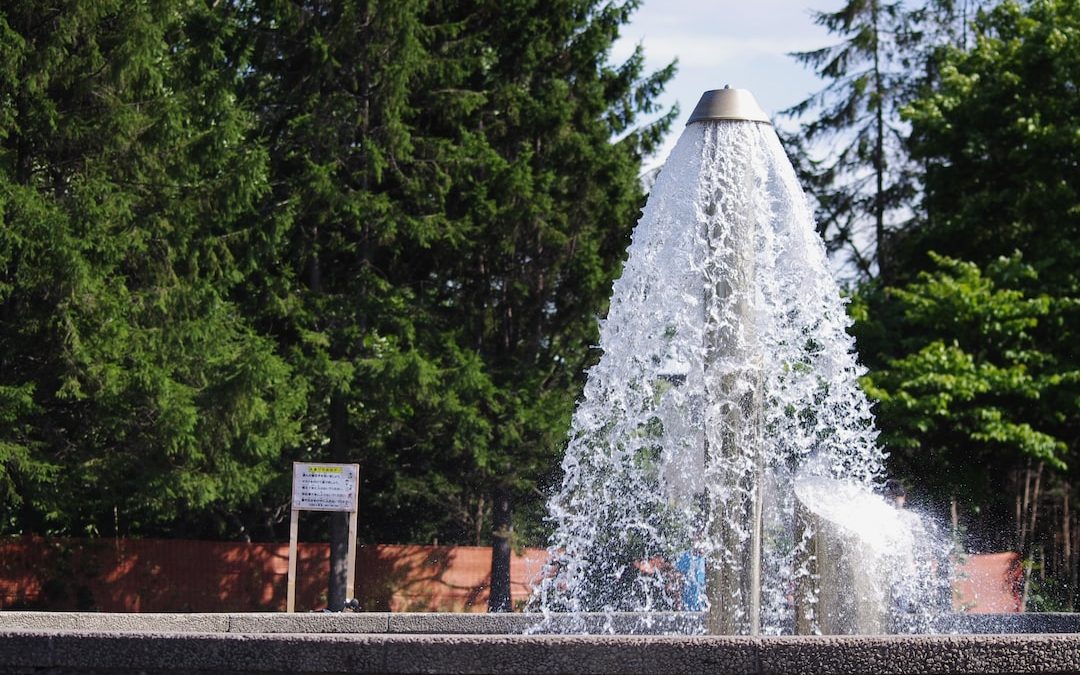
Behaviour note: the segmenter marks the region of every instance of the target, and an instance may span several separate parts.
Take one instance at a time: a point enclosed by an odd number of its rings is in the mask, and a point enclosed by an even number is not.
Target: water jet
[[[861,374],[840,292],[828,269],[823,243],[815,232],[811,209],[767,116],[748,91],[727,88],[705,92],[656,182],[633,235],[622,277],[614,283],[608,317],[601,323],[600,361],[589,371],[584,396],[575,413],[563,464],[564,483],[548,504],[555,528],[548,574],[539,587],[533,603],[548,612],[672,611],[687,608],[679,587],[689,582],[674,561],[703,557],[707,581],[699,599],[706,608],[706,633],[734,635],[879,632],[896,629],[899,622],[884,617],[901,598],[906,606],[928,607],[926,598],[909,596],[919,585],[910,578],[924,572],[897,555],[858,559],[870,550],[858,541],[863,535],[797,495],[796,479],[827,481],[850,494],[880,500],[872,494],[882,479],[883,461],[869,404],[856,381]],[[833,587],[857,581],[862,597],[857,604],[841,602]],[[918,518],[912,514],[896,526],[911,531]],[[888,564],[882,579],[863,578]]]

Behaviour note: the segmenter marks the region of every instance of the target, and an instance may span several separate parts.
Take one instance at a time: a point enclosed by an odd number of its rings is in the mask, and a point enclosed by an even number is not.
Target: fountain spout
[[[770,120],[760,106],[751,92],[744,89],[733,89],[729,87],[716,90],[711,90],[704,92],[687,122],[687,126],[699,122],[714,120],[746,121],[771,124]]]

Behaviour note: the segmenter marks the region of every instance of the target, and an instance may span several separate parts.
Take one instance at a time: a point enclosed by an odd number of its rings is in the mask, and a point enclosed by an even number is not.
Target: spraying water
[[[609,313],[601,328],[602,359],[590,372],[572,427],[563,463],[564,481],[549,506],[556,529],[551,548],[552,563],[533,600],[547,611],[588,612],[707,610],[708,632],[735,634],[819,632],[830,627],[821,621],[818,563],[825,550],[814,542],[822,509],[810,487],[800,508],[795,482],[821,478],[869,495],[884,467],[869,405],[856,380],[861,375],[839,290],[828,270],[824,247],[814,229],[811,211],[772,126],[750,121],[714,121],[688,125],[656,182],[633,237],[622,277],[614,284]],[[896,548],[911,543],[898,534]]]

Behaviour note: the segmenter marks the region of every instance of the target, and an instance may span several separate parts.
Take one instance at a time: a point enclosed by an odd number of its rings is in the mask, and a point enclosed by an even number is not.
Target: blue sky
[[[703,91],[728,86],[750,90],[770,116],[798,102],[821,87],[822,82],[787,54],[826,46],[838,41],[812,22],[811,10],[833,10],[841,5],[839,0],[644,0],[643,5],[622,32],[622,37],[613,50],[612,61],[618,63],[625,59],[639,41],[643,45],[649,70],[659,68],[678,56],[679,69],[660,102],[667,107],[676,102],[680,104],[680,115],[662,151],[647,163],[648,168],[660,164],[674,145],[686,120]]]

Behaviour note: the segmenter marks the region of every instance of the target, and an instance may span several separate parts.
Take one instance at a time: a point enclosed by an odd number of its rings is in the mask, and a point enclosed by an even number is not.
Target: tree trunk
[[[1072,515],[1070,506],[1071,498],[1071,484],[1065,483],[1063,497],[1063,525],[1062,529],[1063,539],[1062,544],[1064,573],[1060,576],[1068,579],[1068,585],[1066,595],[1066,604],[1065,609],[1070,612],[1074,611],[1076,593],[1077,573],[1073,551],[1073,538]]]
[[[884,110],[885,88],[880,60],[880,38],[881,30],[878,2],[873,2],[872,7],[872,18],[874,34],[873,72],[876,101],[875,120],[875,144],[873,164],[875,175],[874,213],[875,221],[876,256],[879,276],[882,281],[887,283],[890,279],[887,236],[885,228],[885,152],[884,141],[885,133]]]
[[[477,547],[482,546],[482,538],[485,507],[485,498],[484,494],[479,494],[476,512],[475,529],[475,535],[474,540]]]
[[[1024,579],[1021,609],[1026,612],[1031,589],[1031,577],[1034,572],[1036,527],[1040,496],[1042,475],[1044,466],[1044,462],[1039,462],[1035,475],[1033,487],[1029,488],[1031,471],[1029,466],[1025,483],[1025,505],[1028,510],[1025,514],[1025,535],[1022,539],[1021,555],[1028,567]]]
[[[493,523],[491,579],[488,612],[512,612],[510,581],[511,545],[512,531],[512,507],[509,489],[505,485],[496,488],[493,500]]]
[[[347,600],[346,595],[348,554],[349,512],[330,512],[330,573],[328,595],[328,609],[332,611],[342,611]],[[346,403],[343,394],[337,393],[332,396],[330,404],[330,421],[331,457],[334,462],[346,462],[348,458],[348,432]]]

